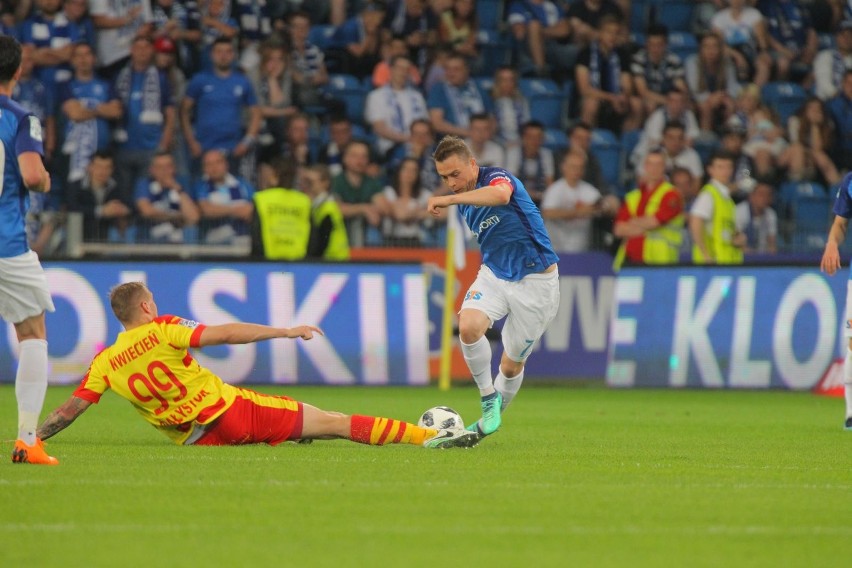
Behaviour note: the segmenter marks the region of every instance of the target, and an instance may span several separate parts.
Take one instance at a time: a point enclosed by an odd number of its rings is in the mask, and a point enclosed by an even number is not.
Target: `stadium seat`
[[[645,41],[646,37],[644,33],[638,32],[630,32],[629,37],[631,42],[640,47],[645,45]]]
[[[679,56],[681,60],[685,62],[688,57],[698,52],[698,42],[695,36],[689,32],[671,32],[668,37],[669,46],[669,50]]]
[[[567,136],[565,132],[558,128],[545,128],[545,137],[544,146],[552,151],[557,156],[567,149],[569,144]]]
[[[498,67],[509,64],[511,57],[511,48],[509,43],[497,30],[479,29],[477,36],[477,44],[479,48],[479,55],[477,59],[473,64],[473,68],[478,76],[492,76]]]
[[[339,74],[329,75],[329,81],[326,87],[327,92],[344,103],[346,107],[347,115],[352,122],[359,123],[363,123],[363,116],[368,90],[364,88],[362,81],[351,75]]]
[[[714,138],[699,137],[693,141],[693,147],[699,155],[703,164],[705,165],[709,163],[709,159],[719,146],[719,141]]]
[[[481,92],[488,93],[490,94],[493,89],[494,81],[492,77],[474,77],[473,80],[476,84],[478,88]]]
[[[826,194],[799,196],[793,203],[793,214],[794,228],[792,245],[795,250],[802,251],[818,251],[823,249],[831,222],[833,198]]]
[[[836,42],[834,34],[828,33],[819,33],[818,36],[818,49],[821,50],[828,49],[832,49],[836,47]]]
[[[764,103],[771,108],[775,110],[778,115],[782,125],[786,125],[789,117],[796,113],[806,100],[808,95],[806,91],[798,84],[785,82],[770,82],[763,86],[761,90],[761,96]]]
[[[521,78],[520,83],[520,89],[529,102],[532,119],[540,122],[549,128],[561,128],[565,98],[562,92],[554,81],[547,79],[537,79]]]
[[[631,10],[629,20],[629,29],[634,32],[644,31],[648,26],[648,7],[647,0],[633,0],[631,3]]]
[[[320,50],[325,51],[328,47],[332,36],[336,30],[336,26],[330,25],[313,25],[309,31],[308,40],[311,43],[317,46]]]
[[[689,31],[692,25],[693,17],[694,0],[648,0],[648,4],[650,15],[649,20],[666,25],[670,31]]]
[[[598,160],[602,169],[602,173],[607,184],[612,188],[618,188],[620,183],[621,173],[621,144],[614,133],[608,130],[602,129],[593,129],[590,151]]]
[[[476,14],[479,28],[483,30],[498,30],[503,18],[504,7],[503,0],[476,0]]]

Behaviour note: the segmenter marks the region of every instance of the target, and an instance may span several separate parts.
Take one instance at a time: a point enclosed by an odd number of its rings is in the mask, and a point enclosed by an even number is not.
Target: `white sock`
[[[20,342],[20,358],[16,376],[15,389],[18,408],[18,437],[29,445],[34,445],[36,438],[36,431],[40,414],[43,406],[47,385],[48,364],[47,351],[47,341],[42,339],[29,339]]]
[[[514,377],[510,378],[506,377],[502,372],[502,370],[499,371],[494,383],[495,388],[501,393],[503,399],[502,408],[504,409],[509,405],[520,389],[524,378],[524,370],[522,369],[520,373]]]
[[[493,384],[491,372],[491,364],[492,352],[490,344],[483,335],[479,340],[471,344],[467,344],[461,342],[462,351],[467,364],[480,391],[481,396],[486,396],[494,393],[495,389]]]
[[[852,417],[852,351],[847,349],[846,356],[844,362],[844,385],[846,409],[845,417],[847,418]]]

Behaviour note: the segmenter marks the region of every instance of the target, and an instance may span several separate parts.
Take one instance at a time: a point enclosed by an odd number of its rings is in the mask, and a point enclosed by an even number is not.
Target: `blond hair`
[[[137,304],[145,294],[149,293],[147,286],[141,282],[128,282],[116,286],[111,289],[109,293],[110,304],[113,311],[118,320],[122,323],[127,323],[132,321]]]
[[[459,137],[452,135],[448,135],[443,137],[437,146],[432,156],[434,162],[442,162],[454,155],[458,156],[463,160],[467,161],[472,157],[472,153],[466,143]]]

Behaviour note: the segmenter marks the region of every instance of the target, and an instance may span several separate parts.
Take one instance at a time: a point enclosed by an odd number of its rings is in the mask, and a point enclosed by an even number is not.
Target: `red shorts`
[[[300,438],[303,424],[303,412],[302,403],[285,396],[270,396],[239,388],[239,393],[233,404],[211,424],[207,425],[206,432],[193,444],[211,446],[252,444],[265,443],[271,445],[276,445],[288,440]]]

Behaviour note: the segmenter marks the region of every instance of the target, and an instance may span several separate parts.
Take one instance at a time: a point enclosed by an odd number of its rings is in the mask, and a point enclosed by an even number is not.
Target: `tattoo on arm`
[[[50,438],[67,427],[92,404],[90,402],[74,396],[72,397],[51,413],[37,429],[37,436],[43,440]]]

